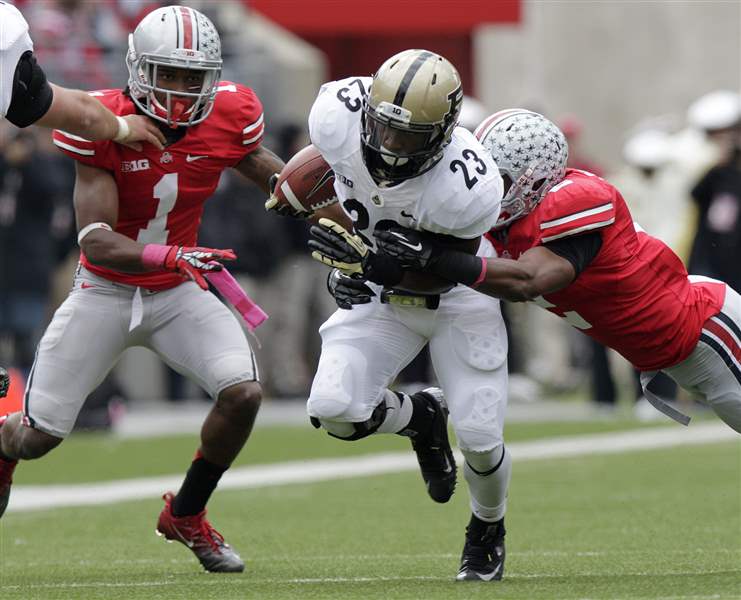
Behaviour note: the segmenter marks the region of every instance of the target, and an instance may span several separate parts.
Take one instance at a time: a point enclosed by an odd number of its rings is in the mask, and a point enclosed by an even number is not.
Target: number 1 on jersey
[[[140,230],[136,241],[143,244],[153,243],[166,244],[169,232],[166,228],[168,215],[173,209],[177,201],[178,189],[178,173],[170,173],[163,176],[154,187],[153,192],[153,197],[158,200],[157,208],[155,217],[149,220],[146,228]]]

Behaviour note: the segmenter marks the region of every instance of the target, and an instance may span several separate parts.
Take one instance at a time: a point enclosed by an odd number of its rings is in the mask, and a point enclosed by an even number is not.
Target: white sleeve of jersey
[[[0,117],[4,117],[11,103],[13,88],[13,80],[17,64],[22,54],[33,49],[33,44],[28,32],[28,24],[17,8],[0,0]]]
[[[475,238],[489,231],[495,224],[499,215],[503,190],[503,183],[497,167],[490,155],[469,131],[458,127],[454,132],[453,138],[438,164],[420,206],[419,224],[421,228],[433,232],[465,239]]]
[[[310,112],[308,123],[311,141],[331,166],[355,150],[359,144],[360,128],[360,121],[363,99],[372,81],[370,77],[351,77],[345,79],[326,83],[322,86]]]
[[[28,24],[18,9],[10,4],[0,1],[0,117],[5,117],[13,95],[13,78],[18,61],[23,53],[33,49],[33,43],[28,33]]]

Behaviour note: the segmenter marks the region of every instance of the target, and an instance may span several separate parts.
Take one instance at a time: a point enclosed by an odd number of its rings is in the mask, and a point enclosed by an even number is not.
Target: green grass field
[[[31,599],[235,598],[430,599],[506,598],[521,599],[741,599],[741,446],[736,441],[697,446],[515,463],[510,493],[505,579],[499,583],[454,583],[468,512],[467,494],[463,481],[450,504],[437,506],[428,499],[418,474],[413,472],[317,483],[217,492],[209,506],[211,520],[248,562],[246,573],[238,575],[205,574],[185,546],[165,543],[152,532],[162,503],[157,499],[104,506],[7,514],[0,522],[0,597]],[[44,461],[22,465],[15,480],[19,484],[85,482],[183,472],[196,445],[192,436],[120,441],[103,436],[74,436]],[[239,462],[243,465],[407,449],[407,440],[383,435],[355,444],[342,444],[311,428],[258,428]],[[511,442],[636,427],[628,422],[513,424],[506,431]]]

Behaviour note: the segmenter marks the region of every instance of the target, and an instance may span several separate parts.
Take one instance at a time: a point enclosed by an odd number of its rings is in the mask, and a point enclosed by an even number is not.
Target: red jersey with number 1
[[[92,142],[62,131],[54,131],[53,141],[65,154],[86,165],[106,170],[115,178],[118,190],[119,210],[115,231],[141,243],[152,243],[195,247],[204,204],[216,189],[223,169],[234,166],[261,144],[263,137],[263,110],[260,101],[251,89],[223,80],[218,87],[213,110],[202,123],[188,128],[184,137],[160,151],[146,143],[141,153],[111,141]],[[88,270],[109,280],[154,290],[169,289],[183,282],[179,274],[163,271],[140,273],[124,273],[91,264],[83,254],[80,261]],[[134,114],[137,110],[131,99],[120,90],[105,90],[91,93],[116,115]]]
[[[592,173],[568,169],[564,180],[552,188],[535,210],[515,222],[506,230],[487,234],[501,257],[516,259],[530,248],[570,236],[599,231],[602,237],[602,246],[595,257],[570,285],[563,289],[536,299],[536,303],[559,315],[591,337],[619,352],[640,370],[650,371],[672,366],[687,358],[698,342],[704,322],[721,310],[725,296],[725,284],[712,282],[691,283],[683,263],[664,243],[641,230],[633,221],[625,202],[616,188]]]

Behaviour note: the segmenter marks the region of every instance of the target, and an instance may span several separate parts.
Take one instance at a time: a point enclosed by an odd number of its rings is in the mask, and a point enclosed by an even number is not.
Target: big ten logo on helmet
[[[196,50],[180,48],[176,48],[171,52],[171,56],[174,57],[189,59],[198,59],[202,60],[206,58],[203,52]]]
[[[139,159],[141,160],[126,161],[122,161],[121,166],[121,171],[124,173],[136,172],[150,169],[149,159]]]

